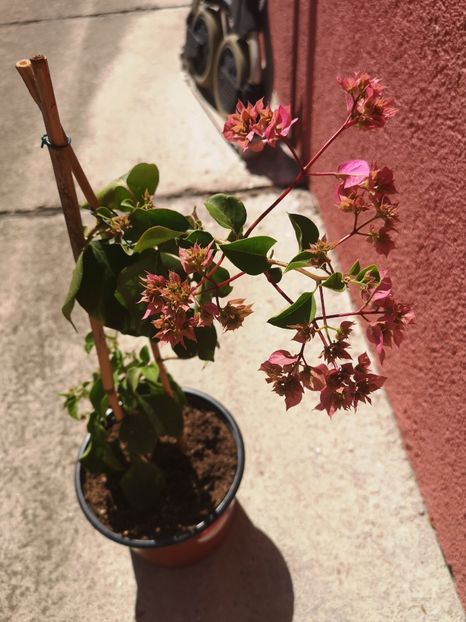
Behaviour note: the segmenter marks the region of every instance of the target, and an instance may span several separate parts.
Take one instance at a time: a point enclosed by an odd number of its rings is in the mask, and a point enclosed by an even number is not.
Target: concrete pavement
[[[150,567],[92,530],[79,511],[72,487],[73,465],[84,428],[66,417],[57,394],[86,375],[95,365],[80,346],[87,327],[85,315],[76,313],[81,334],[76,335],[59,313],[73,265],[47,154],[37,147],[43,131],[40,116],[14,69],[15,60],[40,52],[48,55],[62,119],[84,167],[96,187],[129,169],[136,160],[156,161],[161,169],[158,205],[190,212],[195,203],[201,212],[204,197],[214,191],[240,191],[251,220],[277,195],[269,179],[252,174],[222,139],[192,93],[180,69],[179,58],[187,10],[172,2],[86,1],[71,3],[42,1],[3,8],[0,14],[3,149],[0,156],[3,183],[0,210],[0,366],[2,486],[1,510],[0,620],[19,622],[144,621],[173,622],[460,622],[464,616],[404,452],[390,406],[383,392],[375,399],[373,408],[362,408],[357,415],[337,415],[332,421],[313,409],[313,398],[285,415],[281,399],[271,393],[257,367],[274,349],[289,347],[282,333],[264,322],[282,307],[281,300],[260,276],[238,284],[235,294],[256,304],[242,331],[224,335],[216,362],[203,368],[193,361],[174,361],[169,369],[183,385],[198,387],[211,393],[235,413],[245,437],[248,463],[239,495],[241,510],[233,532],[218,553],[194,567],[171,571]],[[287,210],[309,215],[322,227],[310,193],[297,190],[260,230],[280,239],[276,255],[289,257],[296,245],[286,217]],[[289,275],[282,285],[291,296],[298,291],[299,279]],[[336,296],[334,309],[343,312],[351,309],[347,295]],[[361,334],[355,349],[367,349]]]

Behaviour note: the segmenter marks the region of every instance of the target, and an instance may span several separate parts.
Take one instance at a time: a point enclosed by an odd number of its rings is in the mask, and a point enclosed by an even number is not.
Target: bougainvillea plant
[[[371,394],[382,386],[386,378],[371,371],[368,353],[350,354],[350,340],[354,325],[351,318],[359,318],[366,324],[368,337],[383,363],[386,348],[400,344],[414,315],[409,305],[396,301],[389,274],[374,263],[363,267],[357,259],[346,271],[336,271],[331,258],[336,248],[355,235],[361,236],[379,253],[387,255],[394,246],[393,236],[398,222],[398,206],[392,170],[363,160],[351,160],[338,164],[332,172],[315,172],[314,165],[335,140],[352,127],[372,131],[383,127],[397,111],[380,81],[362,73],[338,79],[346,100],[346,116],[338,129],[308,162],[303,162],[287,137],[297,122],[285,106],[273,110],[261,100],[255,104],[238,103],[235,113],[226,118],[224,137],[244,151],[259,151],[282,144],[289,149],[299,168],[295,180],[250,224],[245,206],[237,197],[218,193],[205,200],[205,214],[192,213],[187,215],[156,205],[153,197],[159,180],[155,164],[140,164],[100,192],[95,226],[87,233],[86,245],[78,261],[63,311],[69,320],[75,298],[90,315],[121,333],[147,337],[154,343],[169,344],[178,357],[213,360],[218,341],[218,331],[238,330],[253,310],[251,302],[232,295],[235,280],[262,275],[286,301],[285,309],[271,309],[269,323],[289,333],[294,346],[274,351],[259,367],[275,393],[284,397],[287,410],[300,403],[306,391],[316,394],[315,407],[331,416],[339,409],[356,409],[360,402],[371,402]],[[89,396],[93,407],[88,426],[92,442],[83,460],[90,469],[122,472],[123,488],[130,502],[143,503],[135,490],[144,478],[156,488],[164,476],[148,469],[147,455],[154,451],[162,434],[182,435],[181,405],[182,393],[167,374],[159,357],[151,364],[147,348],[126,358],[113,343],[112,366],[125,416],[119,432],[125,451],[105,434],[107,402],[99,376],[66,394],[67,408],[76,416],[78,399]],[[339,240],[328,240],[310,219],[301,214],[288,214],[295,233],[299,251],[285,261],[274,259],[272,249],[277,240],[265,235],[253,235],[257,227],[307,175],[332,175],[336,181],[336,205],[350,224],[348,233]],[[360,293],[360,307],[351,313],[327,314],[326,297],[355,287]],[[289,298],[278,283],[292,270],[302,274],[304,289],[295,301]],[[306,356],[306,348],[313,339],[321,342],[321,358],[313,364]],[[205,215],[227,231],[223,240],[209,231]],[[228,259],[234,271],[223,266]]]

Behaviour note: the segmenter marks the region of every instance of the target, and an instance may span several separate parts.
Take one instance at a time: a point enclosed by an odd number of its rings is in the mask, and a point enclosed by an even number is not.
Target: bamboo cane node
[[[45,146],[52,149],[62,149],[67,147],[72,144],[71,143],[71,137],[67,136],[66,137],[66,143],[64,144],[58,145],[51,142],[48,136],[48,134],[44,134],[41,138],[41,149]]]

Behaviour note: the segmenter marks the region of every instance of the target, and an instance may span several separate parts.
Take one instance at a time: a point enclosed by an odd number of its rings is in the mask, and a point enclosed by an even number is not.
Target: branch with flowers
[[[370,402],[370,395],[382,386],[386,378],[371,372],[369,356],[364,352],[355,358],[349,352],[355,317],[367,324],[367,335],[383,363],[386,348],[400,344],[414,316],[409,305],[395,301],[390,276],[375,264],[361,266],[358,260],[345,272],[335,270],[331,257],[336,248],[354,236],[361,236],[379,253],[387,255],[394,246],[393,236],[399,221],[392,170],[360,160],[342,162],[331,171],[314,171],[314,165],[336,140],[353,127],[368,131],[383,128],[396,111],[379,80],[360,73],[338,80],[346,99],[346,116],[341,125],[308,162],[303,162],[288,138],[298,119],[292,118],[288,107],[280,106],[274,111],[261,100],[254,105],[238,102],[236,112],[227,118],[223,132],[226,139],[244,151],[259,151],[282,144],[289,149],[298,169],[294,181],[249,225],[245,206],[237,197],[215,193],[205,203],[207,214],[228,233],[223,240],[208,231],[195,209],[189,216],[156,205],[153,198],[159,179],[155,164],[138,164],[126,176],[113,182],[98,195],[100,208],[95,211],[96,224],[87,234],[85,247],[78,262],[63,312],[69,318],[75,298],[89,313],[110,327],[127,334],[148,336],[154,343],[169,344],[179,358],[198,357],[202,360],[213,360],[218,338],[216,326],[226,331],[239,329],[252,310],[253,305],[240,298],[230,297],[235,281],[245,277],[263,275],[288,305],[268,320],[271,325],[293,332],[292,341],[298,344],[295,351],[277,349],[260,367],[275,392],[284,397],[287,409],[299,404],[306,390],[320,393],[317,408],[331,415],[338,409],[356,408],[360,402]],[[337,183],[336,193],[338,210],[352,216],[349,232],[339,240],[330,240],[320,234],[315,224],[303,214],[288,214],[300,251],[289,259],[277,259],[270,253],[277,240],[267,235],[253,235],[256,228],[306,176],[333,176]],[[348,314],[327,314],[326,295],[357,287],[361,297],[360,308]],[[292,270],[305,277],[306,288],[294,301],[282,289],[281,279]],[[306,359],[306,348],[313,339],[321,340],[321,362],[313,364]],[[226,258],[238,271],[231,275],[223,264]],[[162,359],[157,357],[162,376],[167,377]]]

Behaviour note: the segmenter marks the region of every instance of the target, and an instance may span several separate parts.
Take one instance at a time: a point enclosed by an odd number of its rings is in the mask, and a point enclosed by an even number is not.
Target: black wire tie
[[[65,148],[70,145],[71,145],[71,137],[66,136],[66,144],[58,145],[52,143],[49,138],[47,134],[44,134],[41,138],[41,147],[42,149],[45,145],[49,148],[56,149],[60,149]]]

